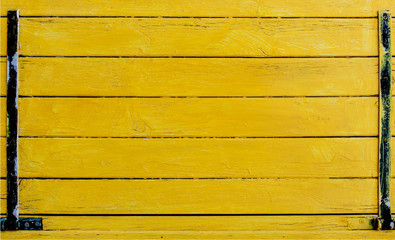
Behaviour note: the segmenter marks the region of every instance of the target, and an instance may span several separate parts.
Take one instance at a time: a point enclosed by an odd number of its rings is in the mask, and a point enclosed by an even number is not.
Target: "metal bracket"
[[[391,217],[390,193],[391,173],[391,116],[392,94],[392,79],[391,75],[392,65],[391,42],[391,13],[387,10],[379,11],[379,82],[380,89],[379,100],[380,104],[379,111],[379,187],[379,217],[377,220],[377,229],[388,230],[394,229],[395,224]]]
[[[14,230],[43,230],[43,226],[42,219],[40,218],[19,218],[17,222],[17,228]],[[7,219],[5,218],[1,218],[1,231],[9,230],[6,223]]]

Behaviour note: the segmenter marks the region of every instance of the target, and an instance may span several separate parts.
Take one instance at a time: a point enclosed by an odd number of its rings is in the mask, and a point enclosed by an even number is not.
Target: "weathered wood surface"
[[[7,84],[6,80],[7,78],[7,66],[6,57],[4,56],[5,57],[0,57],[0,97],[2,96],[6,96]]]
[[[1,137],[5,137],[6,136],[7,128],[7,122],[6,105],[6,98],[4,97],[0,97],[0,135]]]
[[[267,58],[259,59],[241,58],[235,59],[221,58],[89,58],[20,58],[20,94],[31,96],[340,96],[378,95],[377,72],[378,58]]]
[[[23,215],[26,217],[42,217],[44,222],[46,231],[65,231],[69,230],[84,231],[152,231],[269,231],[275,229],[279,231],[293,231],[297,230],[304,231],[335,231],[358,230],[374,230],[371,221],[375,216],[371,215],[308,215],[300,216],[296,215],[282,216],[246,215],[232,216],[198,216],[194,215],[184,216],[95,216],[44,216],[36,215],[30,216]]]
[[[347,96],[378,95],[377,73],[378,58],[265,58],[261,59],[193,58],[176,59],[148,58],[115,58],[19,58],[20,74],[20,95],[31,96]],[[6,96],[6,57],[0,57],[1,79],[0,86],[0,96]]]
[[[174,138],[164,139],[141,139],[75,138],[64,139],[54,138],[23,138],[19,140],[20,146],[20,177],[59,178],[247,178],[264,177],[268,178],[289,177],[321,178],[328,177],[377,177],[378,171],[377,167],[378,143],[377,138],[338,138],[318,139],[314,138],[294,139],[287,138],[273,139],[181,139]],[[1,158],[2,167],[1,176],[5,177],[5,153]],[[1,146],[5,151],[5,139],[1,139]]]
[[[105,137],[114,136],[118,137],[135,136],[145,137],[156,136],[211,136],[215,137],[240,136],[366,136],[378,136],[378,114],[377,97],[363,97],[359,98],[266,98],[254,99],[238,98],[216,99],[192,98],[60,98],[20,98],[20,136],[94,136]]]
[[[1,1],[1,14],[12,8],[22,10],[21,54],[37,56],[75,56],[71,58],[21,58],[21,94],[32,96],[217,96],[277,97],[266,98],[25,98],[20,101],[22,125],[20,133],[26,136],[65,136],[69,138],[21,138],[21,176],[35,178],[126,178],[117,180],[103,179],[90,180],[26,179],[21,180],[21,213],[80,214],[242,213],[293,214],[377,214],[378,97],[377,70],[378,66],[377,9],[394,8],[393,0],[365,1],[361,0],[335,1],[290,0],[282,1],[165,1],[74,0],[66,1],[52,0]],[[2,232],[2,239],[52,238],[75,239],[152,238],[309,239],[394,239],[394,233],[371,231],[345,231],[373,229],[369,222],[372,216],[326,215],[297,216],[139,216],[133,217],[105,216],[44,216],[45,232]],[[1,97],[1,161],[4,162],[5,136],[5,98]],[[0,95],[5,96],[5,57],[0,59]],[[4,178],[1,182],[1,213],[5,210]],[[200,137],[303,137],[299,138],[195,138]],[[5,55],[5,33],[1,31],[1,56]],[[157,58],[156,57],[184,56],[197,58]],[[89,16],[80,18],[57,18],[61,16]],[[339,135],[344,138],[314,138]],[[203,179],[163,179],[159,178],[207,178]],[[115,139],[107,137],[149,137]],[[5,25],[5,18],[1,18],[2,30]],[[214,56],[239,58],[210,58]],[[142,180],[129,178],[158,178]],[[264,17],[292,17],[286,19]],[[104,138],[76,138],[98,136]],[[5,174],[2,162],[1,176]]]
[[[361,179],[356,179],[209,179],[135,180],[118,179],[108,180],[93,180],[21,179],[20,184],[20,214],[26,214],[329,214],[343,213],[350,214],[356,213],[373,214],[378,211],[377,200],[377,179]],[[5,188],[5,180],[2,180],[2,188]],[[2,214],[5,210],[2,203]]]
[[[21,54],[25,55],[46,56],[179,56],[211,56],[280,57],[291,56],[295,57],[312,56],[378,56],[377,25],[377,19],[334,19],[330,18],[320,19],[307,19],[303,18],[289,19],[270,18],[266,19],[252,18],[160,18],[25,18],[20,21],[21,32],[20,36]],[[3,31],[1,52],[4,57],[5,51],[4,32]],[[5,27],[5,19],[1,18],[2,23]]]
[[[378,9],[390,8],[394,9],[395,5],[393,1],[389,0],[377,0],[373,1],[359,0],[324,0],[320,1],[310,0],[263,1],[255,0],[197,0],[185,1],[181,0],[165,1],[156,1],[134,0],[129,1],[115,0],[71,0],[67,1],[57,0],[3,0],[1,3],[1,15],[5,17],[7,9],[20,9],[24,16],[103,16],[183,16],[228,17],[232,16],[245,17],[309,17],[376,17]]]
[[[375,231],[373,230],[357,231],[281,231],[271,230],[273,231],[133,231],[78,231],[71,230],[67,231],[33,231],[35,232],[20,231],[15,233],[9,232],[4,233],[3,238],[6,239],[25,239],[29,238],[40,239],[272,239],[304,239],[302,240],[311,239],[390,239],[394,239],[395,235],[394,231]]]

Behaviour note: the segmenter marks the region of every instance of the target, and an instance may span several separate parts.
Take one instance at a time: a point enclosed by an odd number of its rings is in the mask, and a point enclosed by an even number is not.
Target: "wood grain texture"
[[[330,177],[377,177],[378,170],[377,165],[378,145],[377,138],[285,139],[136,139],[89,139],[73,138],[69,139],[37,138],[30,139],[22,138],[19,142],[20,161],[19,166],[20,177],[38,178],[240,178],[315,177],[319,178]],[[2,158],[2,177],[6,176],[5,161],[5,154]],[[5,139],[1,139],[1,146],[5,149]]]
[[[180,59],[162,58],[20,58],[20,95],[51,96],[317,96],[340,95],[346,96],[357,95],[378,95],[377,73],[378,63],[377,58],[317,58],[313,59],[299,58],[282,58],[252,59],[240,58],[236,59],[222,58],[184,58]]]
[[[370,215],[311,215],[299,216],[295,215],[283,216],[158,216],[60,216],[42,216],[38,215],[28,216],[24,215],[24,217],[42,217],[45,225],[45,231],[65,231],[69,230],[86,231],[108,231],[106,230],[115,231],[266,231],[275,229],[279,231],[293,231],[297,230],[308,231],[334,231],[357,230],[374,230],[371,221],[375,216]]]
[[[20,98],[20,136],[140,136],[144,137],[157,136],[322,136],[378,136],[378,114],[377,97],[361,97],[359,98],[261,98],[257,99],[243,98],[210,99],[194,98],[46,98]]]
[[[13,232],[9,231],[2,234],[2,239],[88,239],[269,239],[273,240],[294,239],[301,239],[305,240],[312,239],[330,239],[334,240],[341,239],[394,239],[395,235],[394,231],[377,231],[373,230],[357,231],[287,231],[275,231],[277,230],[267,231],[95,231],[81,231],[70,230],[66,231],[23,231]]]
[[[20,33],[21,54],[41,56],[81,56],[85,55],[94,56],[237,56],[263,57],[276,56],[377,56],[378,41],[377,36],[377,19],[284,19],[272,18],[268,19],[250,18],[136,18],[25,18],[20,21],[21,35]],[[5,53],[4,42],[1,53]]]
[[[357,0],[350,0],[346,1],[338,0],[324,0],[319,2],[312,0],[260,1],[258,0],[208,0],[200,1],[196,0],[186,1],[181,0],[165,1],[154,1],[134,0],[130,1],[114,0],[70,0],[66,1],[56,0],[3,0],[1,3],[1,15],[6,17],[6,10],[13,9],[20,9],[24,16],[54,16],[58,15],[65,16],[171,16],[204,16],[208,17],[229,16],[237,16],[248,17],[252,16],[269,17],[278,17],[276,16],[289,17],[299,16],[306,17],[315,17],[319,16],[328,17],[377,17],[377,9],[395,8],[395,4],[390,0],[377,0],[373,1]]]
[[[162,180],[59,180],[21,179],[20,184],[20,214],[27,214],[296,214],[357,213],[371,214],[377,212],[377,179],[252,179]],[[2,205],[2,213],[4,213],[4,205]]]

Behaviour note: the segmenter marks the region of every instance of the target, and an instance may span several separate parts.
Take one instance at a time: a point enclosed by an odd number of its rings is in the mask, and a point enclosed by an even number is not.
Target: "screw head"
[[[389,18],[389,17],[388,13],[383,13],[383,18],[384,20],[388,20]]]

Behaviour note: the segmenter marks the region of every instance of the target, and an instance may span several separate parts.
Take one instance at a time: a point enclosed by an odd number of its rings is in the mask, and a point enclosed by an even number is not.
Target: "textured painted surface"
[[[5,96],[6,94],[6,88],[7,90],[6,81],[7,76],[6,67],[6,57],[0,57],[0,96]]]
[[[24,238],[34,237],[38,238],[73,238],[80,237],[93,239],[108,238],[126,239],[131,238],[154,238],[158,237],[181,238],[192,238],[196,239],[203,238],[225,238],[246,239],[251,238],[286,239],[305,238],[330,239],[346,238],[365,239],[390,239],[394,237],[394,232],[365,231],[372,230],[370,221],[374,216],[363,216],[342,215],[340,216],[131,216],[103,217],[89,216],[44,216],[43,219],[46,225],[46,231],[36,232],[20,232],[17,237]],[[11,234],[6,233],[1,237],[5,239],[16,237],[17,233]],[[351,230],[365,230],[363,231],[349,231]]]
[[[176,179],[166,180],[155,179],[151,180],[105,179],[92,180],[22,179],[20,185],[20,214],[26,214],[329,214],[344,213],[351,214],[355,213],[372,214],[378,211],[377,179],[286,179]]]
[[[252,18],[150,18],[25,18],[21,20],[20,52],[24,55],[47,56],[189,56],[241,56],[245,57],[298,56],[378,56],[377,25],[377,19],[366,18],[356,19],[334,19],[330,18],[318,19],[306,19],[302,18],[288,19],[270,18],[266,19]],[[2,42],[2,55],[6,43]]]
[[[233,59],[225,58],[170,58],[35,58],[21,58],[20,63],[21,95],[38,96],[200,96],[327,96],[340,95],[344,96],[377,95],[378,91],[377,78],[377,58],[279,58],[262,58],[258,59],[242,58]]]
[[[70,0],[66,1],[60,0],[3,0],[1,3],[2,15],[6,15],[6,9],[21,9],[25,17],[30,15],[37,16],[47,15],[52,16],[60,15],[63,16],[174,16],[204,16],[208,17],[223,16],[227,17],[232,16],[254,17],[258,16],[263,17],[275,17],[282,16],[289,17],[300,16],[304,17],[308,16],[313,17],[321,16],[325,17],[329,16],[336,17],[377,17],[377,9],[390,8],[395,8],[395,3],[391,0],[324,0],[320,1],[310,0],[285,0],[279,1],[263,0],[196,0],[186,1],[182,0],[164,1],[156,1],[134,0],[125,1],[121,0]]]
[[[328,216],[316,215],[294,216],[210,216],[112,216],[42,216],[45,223],[45,230],[50,231],[59,230],[64,231],[68,230],[85,231],[104,231],[108,230],[119,231],[266,231],[275,229],[281,231],[293,231],[297,230],[304,231],[326,231],[331,232],[335,231],[358,230],[372,230],[371,220],[375,217],[372,215],[362,215],[358,216],[352,215],[336,215]]]
[[[0,129],[1,137],[5,137],[6,136],[7,122],[6,105],[6,98],[4,97],[0,97],[0,120]]]
[[[378,122],[378,114],[377,97],[363,97],[359,98],[270,98],[252,99],[236,98],[222,99],[191,98],[187,99],[173,98],[73,98],[20,98],[20,136],[27,136],[128,136],[141,136],[145,137],[156,136],[270,136],[377,136]]]
[[[382,232],[369,230],[365,231],[280,231],[204,231],[134,231],[136,232],[128,231],[71,231],[38,231],[30,233],[23,232],[23,231],[15,233],[4,233],[4,239],[24,239],[28,238],[41,239],[120,239],[304,239],[343,239],[394,239],[395,235],[394,232]]]
[[[169,138],[161,139],[139,139],[71,138],[67,139],[57,138],[21,138],[20,143],[20,177],[72,178],[209,178],[294,177],[314,178],[337,177],[377,177],[378,171],[377,167],[378,143],[377,138],[365,138],[291,139],[287,138],[277,139],[184,139]],[[5,173],[5,168],[2,168],[2,177]],[[5,163],[4,157],[1,163]]]
[[[23,121],[22,134],[40,138],[21,138],[21,174],[32,179],[21,180],[23,213],[33,213],[33,217],[44,217],[44,226],[50,231],[3,233],[1,239],[51,238],[74,239],[200,238],[267,239],[395,239],[394,233],[372,231],[371,219],[378,213],[377,179],[378,153],[378,29],[377,10],[394,6],[393,0],[313,1],[309,0],[263,1],[152,1],[88,0],[74,1],[42,0],[32,1],[1,1],[1,11],[4,16],[5,8],[20,8],[23,12],[20,51],[25,55],[80,56],[67,58],[49,57],[22,57],[20,94],[37,97],[20,99]],[[284,213],[288,216],[158,216],[154,214],[167,212],[178,213]],[[155,216],[83,216],[89,214],[146,213]],[[4,96],[4,56],[0,60],[1,74],[0,95]],[[5,50],[4,18],[1,18],[1,51]],[[217,138],[224,137],[270,136],[276,138]],[[5,144],[1,139],[1,159],[4,163]],[[4,191],[1,191],[1,207],[4,214]],[[125,16],[150,16],[154,18],[125,18]],[[82,216],[56,216],[68,213],[78,213]],[[134,96],[134,98],[106,98],[109,96]],[[189,58],[170,58],[166,56],[189,56]],[[5,111],[1,108],[1,118],[6,119]],[[170,96],[185,96],[189,98],[167,98]],[[43,216],[39,213],[51,213],[55,216]],[[5,98],[0,97],[1,105],[5,105]],[[58,16],[90,16],[58,18]],[[138,56],[134,58],[120,58],[120,56]],[[89,98],[85,96],[100,96],[105,98]],[[149,138],[118,138],[136,136]],[[292,213],[303,213],[308,215],[297,216]],[[2,120],[1,133],[5,136]],[[150,136],[167,136],[157,139]],[[5,168],[1,163],[2,177]]]

